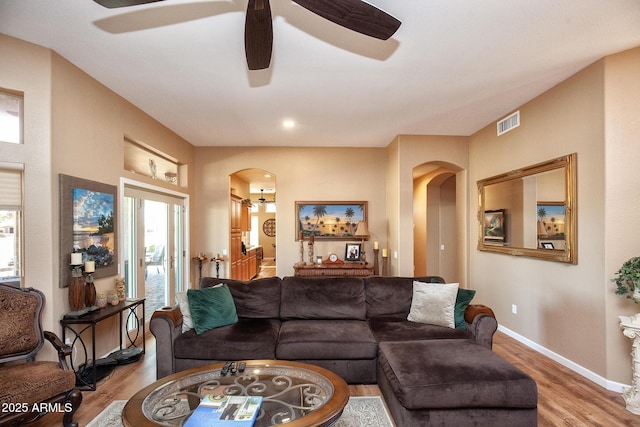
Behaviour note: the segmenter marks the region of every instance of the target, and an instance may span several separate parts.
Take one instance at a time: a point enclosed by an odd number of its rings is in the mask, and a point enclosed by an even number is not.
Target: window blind
[[[0,168],[0,210],[21,210],[22,206],[22,170],[18,169],[4,169]]]

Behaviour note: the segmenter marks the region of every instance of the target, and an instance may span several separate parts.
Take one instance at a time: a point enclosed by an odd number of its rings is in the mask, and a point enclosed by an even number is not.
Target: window
[[[0,163],[0,281],[14,281],[19,283],[21,275],[21,266],[22,262],[21,250],[22,244],[21,240],[22,208],[22,166],[9,169],[7,164]]]
[[[4,92],[0,90],[0,142],[19,144],[22,143],[23,101],[23,97],[19,95]]]

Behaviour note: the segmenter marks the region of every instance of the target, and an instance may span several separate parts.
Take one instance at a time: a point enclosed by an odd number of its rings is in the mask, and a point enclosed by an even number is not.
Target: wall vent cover
[[[507,132],[520,126],[520,113],[521,112],[517,111],[512,114],[497,122],[497,135],[499,136]]]

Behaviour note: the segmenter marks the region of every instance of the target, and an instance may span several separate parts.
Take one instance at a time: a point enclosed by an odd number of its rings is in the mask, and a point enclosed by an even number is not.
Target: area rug
[[[393,424],[387,412],[382,399],[378,396],[372,396],[368,397],[350,397],[341,417],[334,425],[336,427],[393,427]],[[106,408],[93,420],[86,427],[122,427],[121,414],[127,401],[119,400],[113,402]]]

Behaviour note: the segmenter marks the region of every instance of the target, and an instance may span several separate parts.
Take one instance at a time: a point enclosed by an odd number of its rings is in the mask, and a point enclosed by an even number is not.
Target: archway
[[[457,210],[457,179],[454,165],[447,165],[439,163],[425,163],[413,169],[413,212],[414,228],[413,232],[414,276],[434,275],[444,277],[448,282],[460,281],[460,273],[458,269],[459,244],[458,231],[459,224]]]

